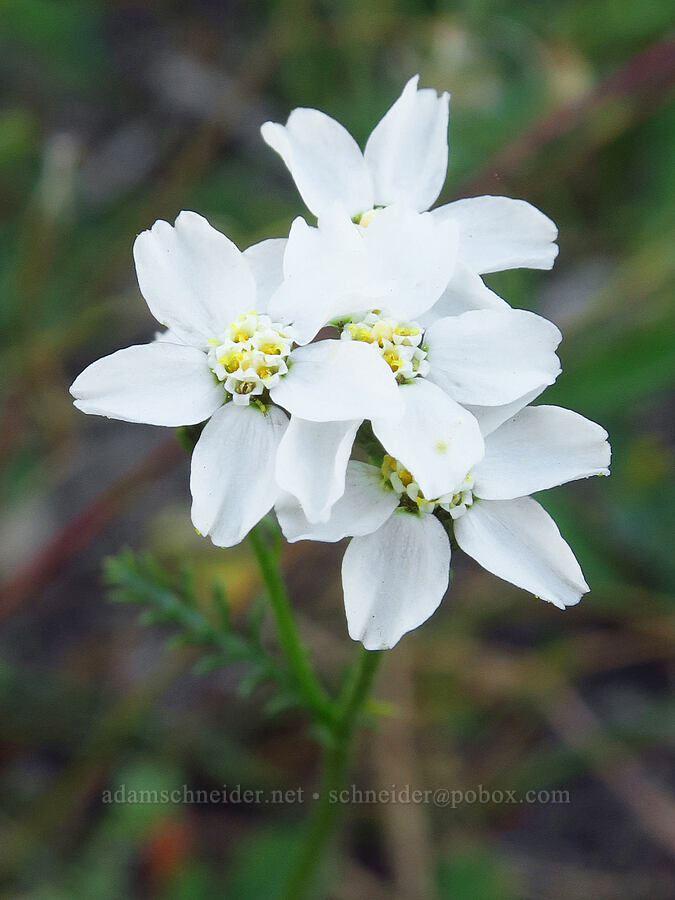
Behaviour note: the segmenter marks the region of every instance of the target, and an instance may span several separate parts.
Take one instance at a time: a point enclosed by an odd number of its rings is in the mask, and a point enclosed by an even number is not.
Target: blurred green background
[[[134,610],[109,604],[102,581],[102,560],[126,547],[148,551],[170,571],[189,558],[202,587],[223,578],[237,614],[244,616],[260,588],[247,546],[223,553],[195,535],[189,520],[188,463],[169,431],[84,416],[71,406],[67,386],[87,363],[122,346],[151,338],[155,328],[136,286],[130,249],[136,232],[185,208],[199,210],[241,245],[284,233],[303,207],[282,165],[257,132],[264,119],[283,120],[294,105],[318,106],[342,121],[361,142],[415,71],[424,85],[451,91],[450,170],[442,200],[488,192],[526,198],[541,207],[560,227],[560,256],[552,273],[516,271],[488,279],[513,305],[537,310],[561,326],[563,374],[543,400],[575,408],[608,428],[613,448],[613,477],[570,485],[543,497],[579,558],[593,592],[565,614],[488,575],[457,553],[451,591],[434,618],[387,655],[376,689],[377,713],[359,748],[353,779],[357,787],[508,791],[568,790],[569,803],[350,804],[319,895],[332,898],[454,898],[478,900],[672,897],[675,838],[672,798],[673,498],[668,387],[673,368],[675,45],[668,37],[673,8],[660,0],[466,0],[121,2],[5,0],[0,1],[0,266],[2,523],[0,527],[0,872],[5,896],[33,900],[145,898],[266,898],[274,896],[308,804],[104,804],[103,790],[128,789],[295,788],[315,785],[317,750],[299,711],[264,716],[265,687],[240,697],[237,668],[196,676],[194,649],[166,649],[167,629],[141,626]],[[284,566],[301,624],[326,684],[334,685],[354,648],[346,633],[339,583],[341,546],[301,544],[285,548]]]

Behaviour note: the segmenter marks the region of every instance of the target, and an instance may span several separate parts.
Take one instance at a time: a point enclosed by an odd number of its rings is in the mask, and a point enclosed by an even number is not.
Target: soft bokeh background
[[[72,407],[66,388],[84,365],[114,349],[150,338],[155,328],[135,284],[130,248],[137,231],[184,208],[200,210],[242,246],[284,232],[303,207],[281,163],[259,138],[258,125],[299,105],[319,106],[342,121],[362,141],[415,71],[425,84],[452,91],[450,172],[442,200],[488,192],[528,198],[560,225],[560,256],[553,273],[512,272],[488,280],[515,305],[538,310],[563,328],[563,375],[544,399],[577,409],[608,427],[614,450],[613,477],[568,486],[542,498],[579,556],[593,592],[565,614],[482,572],[457,554],[452,591],[433,619],[388,654],[376,689],[380,712],[361,744],[353,778],[357,787],[570,791],[568,804],[350,804],[321,896],[335,898],[665,898],[673,896],[672,637],[673,529],[667,386],[673,367],[673,87],[675,46],[667,40],[669,4],[658,0],[462,0],[139,2],[19,0],[0,3],[0,264],[2,497],[0,627],[0,865],[7,898],[266,898],[274,895],[307,808],[300,804],[104,805],[101,791],[118,788],[298,788],[315,784],[317,752],[299,712],[262,716],[265,689],[239,697],[237,669],[194,675],[195,651],[166,649],[167,630],[139,625],[135,610],[109,604],[101,579],[102,560],[126,547],[149,551],[170,570],[188,557],[203,588],[222,577],[242,615],[260,589],[248,547],[216,552],[189,525],[188,463],[170,431],[83,416]],[[302,544],[287,548],[283,562],[300,621],[326,684],[334,685],[354,648],[346,633],[339,586],[340,547]]]

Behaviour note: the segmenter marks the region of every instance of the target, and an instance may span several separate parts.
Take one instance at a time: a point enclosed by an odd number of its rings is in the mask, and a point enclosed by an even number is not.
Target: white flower
[[[340,123],[316,109],[293,109],[285,126],[267,121],[261,128],[263,139],[282,156],[308,208],[320,218],[330,212],[338,201],[349,215],[365,223],[375,208],[399,203],[417,211],[427,211],[438,197],[445,181],[448,155],[447,135],[449,94],[443,93],[439,98],[433,89],[418,89],[418,75],[409,80],[402,93],[370,135],[364,153]],[[459,233],[458,264],[449,289],[456,305],[467,290],[483,297],[481,305],[500,302],[482,283],[477,275],[519,267],[550,269],[558,252],[556,226],[547,216],[526,201],[502,197],[486,196],[455,201],[436,209],[433,214],[438,220],[455,222]]]
[[[300,218],[293,223],[284,257],[284,281],[269,301],[273,316],[286,311],[301,343],[327,320],[335,320],[342,329],[341,343],[370,345],[389,366],[391,383],[397,385],[403,413],[372,412],[373,430],[388,452],[415,471],[426,496],[437,496],[449,490],[483,455],[483,442],[476,421],[462,406],[503,406],[535,391],[534,397],[555,380],[561,369],[555,351],[562,335],[552,323],[528,311],[514,310],[500,300],[497,308],[472,310],[459,315],[437,317],[446,310],[437,303],[453,270],[456,230],[452,222],[439,222],[428,213],[420,214],[395,204],[376,212],[366,225],[354,223],[338,208],[320,219],[318,228],[311,228]],[[302,422],[316,419],[295,402],[293,410],[296,417],[286,439],[286,452],[279,455],[277,477],[282,488],[298,497],[311,521],[326,521],[333,502],[342,494],[349,446],[361,421],[319,428]],[[274,396],[280,404],[289,399],[295,385],[285,381]],[[323,458],[322,477],[316,477]],[[305,476],[312,466],[311,481]]]
[[[368,346],[331,340],[293,349],[293,333],[282,310],[272,317],[266,311],[270,296],[281,280],[284,240],[263,241],[242,254],[231,241],[194,212],[182,212],[173,227],[162,220],[139,236],[133,246],[139,285],[154,317],[169,330],[153,342],[120,350],[91,364],[70,387],[77,407],[85,412],[130,421],[166,426],[192,425],[209,419],[194,450],[191,469],[192,519],[196,528],[219,546],[235,545],[272,506],[278,491],[275,476],[275,456],[288,426],[288,417],[276,402],[292,413],[299,408],[305,419],[348,421],[368,417],[383,407],[394,413],[400,410],[400,400],[386,362]]]
[[[385,456],[381,470],[362,462],[349,462],[345,492],[325,523],[310,524],[295,499],[286,494],[277,501],[276,512],[288,541],[308,539],[331,541],[353,536],[344,557],[342,570],[345,606],[350,636],[371,650],[392,648],[403,635],[423,623],[439,606],[449,582],[450,543],[446,529],[452,529],[458,546],[487,570],[562,608],[577,603],[589,589],[576,559],[551,518],[529,494],[573,480],[609,472],[610,450],[605,429],[572,411],[552,406],[524,407],[496,426],[494,419],[482,421],[486,455],[445,496],[424,496],[415,477],[395,459]]]

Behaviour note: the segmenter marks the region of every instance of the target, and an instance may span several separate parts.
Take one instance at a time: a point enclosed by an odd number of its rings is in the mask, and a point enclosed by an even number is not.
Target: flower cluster
[[[588,588],[576,559],[549,515],[528,495],[572,480],[608,473],[610,451],[605,430],[572,410],[531,403],[559,376],[559,329],[540,316],[511,307],[484,284],[482,274],[520,267],[550,269],[557,254],[557,229],[551,220],[526,201],[487,196],[455,201],[428,211],[443,187],[447,165],[448,95],[419,87],[415,76],[371,134],[363,153],[342,125],[315,109],[295,109],[286,124],[264,123],[261,136],[283,159],[317,225],[297,217],[286,239],[265,240],[242,251],[195,212],[181,212],[173,226],[161,220],[135,240],[134,253],[139,286],[152,314],[167,330],[150,343],[121,350],[90,365],[70,387],[77,407],[87,413],[165,426],[205,424],[193,452],[190,482],[194,528],[220,546],[236,545],[273,507],[287,540],[332,541],[351,536],[343,561],[344,598],[350,635],[369,649],[387,649],[435,612],[449,584],[451,541],[491,572],[562,608],[577,603]]]

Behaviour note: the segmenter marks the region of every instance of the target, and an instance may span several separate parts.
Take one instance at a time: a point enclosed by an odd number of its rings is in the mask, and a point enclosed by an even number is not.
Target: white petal
[[[328,518],[332,507],[345,491],[345,474],[355,435],[361,421],[311,422],[293,416],[279,448],[277,459],[277,482],[282,489],[297,498],[309,520],[313,522],[325,522]]]
[[[474,492],[481,498],[499,500],[517,498],[571,481],[600,474],[608,475],[611,451],[607,439],[607,433],[601,426],[570,410],[552,406],[528,406],[487,437],[485,456],[474,470],[475,485]]]
[[[445,289],[453,273],[456,257],[458,228],[453,222],[439,223],[428,213],[421,214],[400,206],[394,206],[378,211],[366,229],[352,223],[344,208],[337,206],[320,218],[318,228],[312,228],[301,218],[295,220],[292,226],[284,259],[285,281],[271,300],[270,309],[273,316],[293,323],[299,343],[307,343],[324,324],[336,318],[373,309],[380,309],[404,319],[414,319],[435,303]]]
[[[470,310],[487,309],[506,310],[510,308],[508,303],[487,287],[480,276],[458,259],[449,283],[437,302],[417,320],[427,328],[437,319],[452,316],[458,316]]]
[[[427,499],[434,499],[453,490],[461,483],[472,468],[483,456],[484,446],[478,425],[474,417],[433,384],[418,377],[412,384],[399,386],[399,390],[404,402],[404,412],[400,418],[379,418],[373,420],[373,431],[388,453],[400,461],[413,475]]]
[[[493,574],[546,600],[561,608],[578,603],[582,595],[589,590],[577,561],[549,514],[533,498],[525,497],[514,500],[497,501],[479,500],[454,524],[455,539],[462,550]]]
[[[428,348],[429,378],[460,403],[483,405],[500,405],[509,403],[542,384],[552,384],[561,370],[555,351],[562,337],[557,327],[547,320],[528,311],[508,309],[504,311],[490,310],[470,311],[458,316],[438,320],[426,331],[424,341]]]
[[[350,461],[347,470],[344,494],[335,503],[326,522],[316,523],[309,522],[296,498],[284,493],[277,501],[275,509],[285,537],[290,542],[302,540],[314,540],[328,542],[335,542],[347,536],[369,534],[377,530],[392,514],[398,505],[399,499],[393,490],[384,489],[380,469],[359,461]]]
[[[480,406],[467,404],[465,408],[477,419],[481,432],[484,438],[538,397],[548,386],[544,384],[539,386],[511,403],[499,406]]]
[[[377,350],[369,344],[357,341],[323,340],[294,350],[290,357],[290,370],[270,392],[273,401],[288,410],[292,415],[314,422],[343,421],[370,418],[377,415],[398,415],[401,410],[401,399],[392,371]]]
[[[404,634],[416,628],[429,618],[438,607],[447,589],[449,581],[450,543],[441,523],[432,515],[417,516],[401,511],[393,515],[374,533],[353,539],[347,548],[342,567],[345,607],[350,637],[361,642],[367,650],[389,649],[394,646]]]
[[[254,277],[256,288],[256,298],[253,305],[258,312],[266,314],[271,296],[276,291],[283,281],[283,262],[287,241],[283,238],[272,238],[257,243],[248,247],[243,253]]]
[[[557,227],[545,214],[526,201],[498,196],[482,196],[455,201],[438,208],[433,214],[444,220],[451,219],[457,222],[460,228],[459,259],[480,274],[522,267],[550,270],[558,253],[557,240]]]
[[[120,350],[93,363],[80,374],[70,388],[76,407],[86,413],[105,416],[126,421],[174,427],[202,422],[221,406],[225,398],[224,389],[215,379],[208,366],[205,352],[193,347],[173,344],[163,341],[156,341],[145,345],[138,345]]]
[[[371,178],[358,145],[342,125],[322,112],[314,109],[299,108],[292,111],[285,127],[277,123],[267,122],[262,125],[261,132],[266,143],[279,153],[288,168],[307,207],[318,216],[336,201],[343,203],[351,216],[366,211],[373,207],[373,191]]]
[[[427,310],[436,302],[446,288],[453,273],[457,256],[458,230],[454,222],[439,222],[429,213],[418,213],[408,208],[393,205],[377,212],[363,234],[368,259],[383,288],[377,308],[381,308],[402,318],[414,319]]]
[[[193,499],[192,508],[192,522],[200,534],[209,536],[216,546],[228,547],[239,543],[256,523],[272,508],[278,494],[275,478],[275,459],[278,446],[289,421],[281,410],[271,406],[265,414],[256,406],[239,406],[229,402],[217,412],[206,425],[194,449],[191,466],[190,487]]]
[[[202,348],[207,340],[218,335],[242,312],[252,307],[255,299],[255,284],[249,266],[236,246],[223,234],[214,229],[206,219],[196,213],[182,211],[173,226],[159,219],[151,229],[140,234],[134,244],[134,256],[140,289],[152,313],[159,322],[175,331],[182,341]]]
[[[297,342],[301,344],[308,343],[324,325],[333,319],[363,308],[373,308],[381,286],[379,273],[372,273],[362,232],[351,220],[343,208],[337,207],[320,219],[320,228],[311,227],[300,217],[295,219],[291,227],[284,259],[284,282],[271,298],[269,310],[273,318],[293,324]]]
[[[402,202],[420,211],[427,210],[437,198],[445,181],[448,157],[448,116],[449,94],[444,93],[439,97],[434,89],[417,90],[418,75],[409,80],[400,96],[373,131],[366,145],[364,157],[373,175],[375,187],[375,204],[380,205]]]

